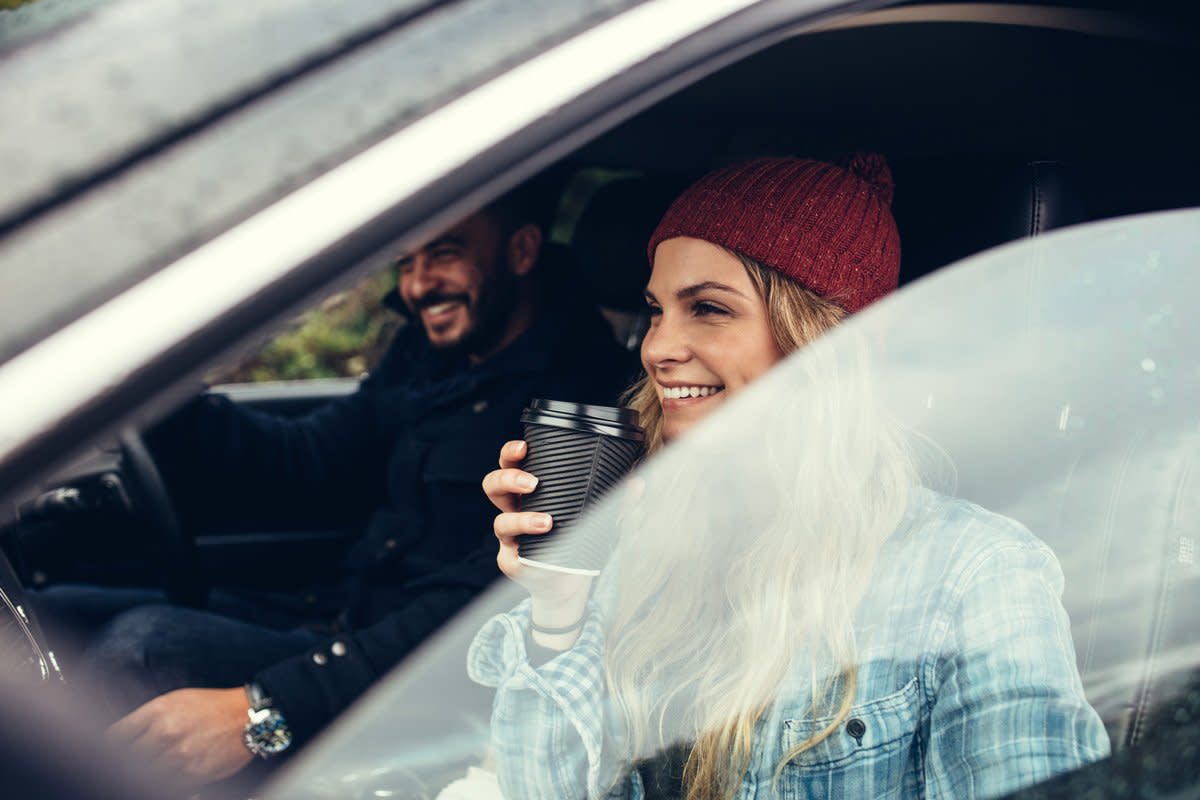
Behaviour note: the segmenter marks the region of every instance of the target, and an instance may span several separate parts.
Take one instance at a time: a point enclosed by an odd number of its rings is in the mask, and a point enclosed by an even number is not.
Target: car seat
[[[953,262],[995,246],[1086,221],[1088,217],[1081,189],[1070,165],[1050,160],[983,160],[941,159],[937,160],[899,161],[892,164],[896,188],[893,210],[901,236],[902,258],[899,284],[904,285]]]
[[[652,233],[671,202],[686,186],[686,182],[674,177],[641,175],[619,178],[604,184],[593,193],[576,224],[570,247],[579,276],[610,323],[619,342],[628,350],[637,351],[648,324],[648,313],[643,294],[650,272],[646,254],[646,247]]]
[[[896,193],[893,209],[900,230],[903,250],[900,284],[908,283],[954,261],[995,246],[1088,220],[1082,195],[1069,165],[1049,160],[943,160],[895,161]],[[650,272],[645,256],[645,245],[669,203],[688,185],[683,179],[666,175],[637,175],[609,181],[593,192],[576,224],[569,248],[575,269],[614,328],[620,342],[635,350],[645,329],[646,315],[642,292]]]

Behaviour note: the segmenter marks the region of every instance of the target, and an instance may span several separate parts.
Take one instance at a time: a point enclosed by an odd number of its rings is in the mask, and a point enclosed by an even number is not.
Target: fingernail
[[[518,486],[522,488],[531,490],[535,488],[538,482],[537,478],[531,475],[526,474],[518,477],[516,481]]]
[[[533,519],[534,526],[541,529],[549,529],[551,525],[552,521],[551,517],[546,514],[537,514]]]

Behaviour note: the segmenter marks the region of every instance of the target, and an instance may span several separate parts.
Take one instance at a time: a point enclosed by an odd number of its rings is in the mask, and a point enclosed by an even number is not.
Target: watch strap
[[[259,710],[273,707],[273,702],[259,683],[253,681],[246,684],[244,687],[248,702],[251,710]]]
[[[264,759],[270,758],[280,754],[291,746],[292,735],[282,714],[274,707],[271,699],[257,682],[252,682],[244,685],[245,692],[249,703],[248,720],[243,732],[243,742],[250,753]]]

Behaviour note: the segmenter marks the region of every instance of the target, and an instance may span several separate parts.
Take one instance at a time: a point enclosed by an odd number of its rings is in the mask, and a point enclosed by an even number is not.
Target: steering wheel
[[[158,536],[158,556],[163,586],[169,600],[174,603],[187,606],[197,606],[203,596],[203,587],[197,576],[194,566],[195,544],[192,537],[184,530],[161,474],[137,429],[125,428],[118,435],[122,464],[122,473],[126,480],[134,507],[144,511],[144,515]]]

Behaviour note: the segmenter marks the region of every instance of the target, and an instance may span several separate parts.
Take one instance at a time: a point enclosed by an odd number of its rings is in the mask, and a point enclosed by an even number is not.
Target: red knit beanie
[[[750,257],[785,274],[822,297],[853,313],[897,288],[901,241],[890,208],[894,184],[886,160],[879,154],[855,154],[844,167],[817,161],[788,158],[764,158],[713,171],[686,190],[669,208],[649,241],[648,256],[652,266],[657,245],[668,239],[685,236],[709,241]]]

